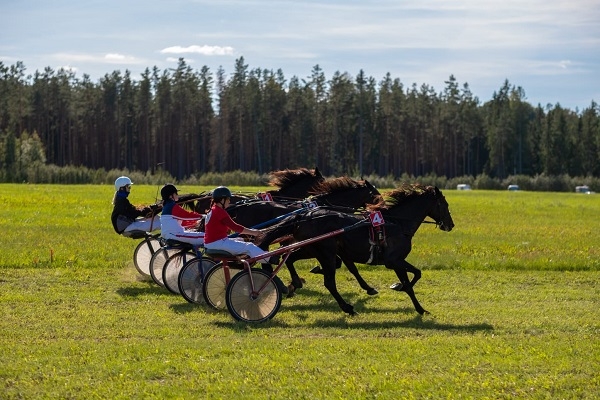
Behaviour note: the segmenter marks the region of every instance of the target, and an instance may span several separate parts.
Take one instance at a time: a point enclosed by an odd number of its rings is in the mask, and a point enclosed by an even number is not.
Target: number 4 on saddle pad
[[[258,195],[261,200],[266,201],[272,202],[273,200],[273,199],[270,193],[259,193]]]
[[[374,211],[369,214],[369,218],[371,222],[372,226],[376,227],[385,224],[384,218],[383,217],[380,211]]]

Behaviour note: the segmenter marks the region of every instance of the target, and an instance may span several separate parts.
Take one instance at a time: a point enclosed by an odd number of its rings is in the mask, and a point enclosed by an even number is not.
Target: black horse
[[[311,243],[301,248],[319,261],[323,269],[324,285],[336,300],[343,311],[351,315],[355,314],[354,307],[345,302],[337,290],[335,278],[336,264],[336,253],[348,267],[356,263],[367,263],[375,265],[384,265],[389,269],[394,270],[402,285],[401,290],[406,292],[411,299],[416,311],[420,314],[427,312],[419,303],[414,293],[413,286],[421,278],[421,271],[405,260],[411,250],[412,237],[427,217],[431,217],[442,231],[451,231],[454,226],[447,201],[439,189],[432,186],[407,185],[383,195],[384,200],[367,208],[369,212],[376,213],[383,218],[384,223],[378,227],[371,223],[369,217],[348,214],[330,210],[318,209],[305,214],[290,216],[268,230],[261,244],[270,243],[278,238],[291,234],[299,241],[345,228],[349,229],[344,233]],[[413,279],[409,281],[408,272],[413,273]]]
[[[340,177],[323,181],[312,190],[313,195],[300,202],[288,202],[282,203],[251,200],[246,202],[241,202],[227,208],[227,211],[235,221],[245,226],[254,226],[304,208],[307,213],[311,206],[344,212],[353,212],[370,204],[381,202],[381,196],[378,190],[366,180],[358,181],[348,177]],[[288,287],[290,291],[289,295],[293,295],[294,291],[303,287],[303,281],[299,276],[294,266],[295,261],[312,258],[314,257],[301,248],[290,255],[286,261],[286,266],[290,274],[291,282]],[[355,277],[360,286],[371,296],[379,293],[363,279],[354,263],[346,265],[348,269]],[[294,240],[285,240],[280,244],[285,245],[290,243]],[[342,261],[337,258],[337,267],[341,266]],[[267,249],[268,244],[262,248]]]

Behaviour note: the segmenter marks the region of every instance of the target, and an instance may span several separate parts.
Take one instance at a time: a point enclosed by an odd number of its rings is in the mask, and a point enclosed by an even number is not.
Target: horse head
[[[435,221],[437,226],[444,231],[449,232],[454,228],[454,223],[449,210],[449,205],[441,191],[435,186],[433,191],[435,200],[435,204],[430,211],[429,216]]]
[[[371,200],[373,200],[368,203],[370,204],[375,204],[381,201],[382,197],[381,198],[381,194],[375,186],[371,184],[368,180],[364,180],[364,185],[369,189],[369,193],[371,196]]]
[[[379,210],[394,219],[401,220],[410,220],[420,224],[426,216],[432,218],[440,229],[448,232],[452,230],[454,226],[450,213],[448,204],[445,198],[437,187],[418,184],[406,184],[390,192],[384,194],[385,201],[368,207],[369,210]],[[415,225],[415,230],[418,226],[419,225]]]
[[[380,193],[374,186],[367,181],[359,181],[344,176],[323,181],[315,187],[309,192],[317,203],[321,203],[326,205],[353,208],[365,207],[369,204],[377,203],[380,198]]]

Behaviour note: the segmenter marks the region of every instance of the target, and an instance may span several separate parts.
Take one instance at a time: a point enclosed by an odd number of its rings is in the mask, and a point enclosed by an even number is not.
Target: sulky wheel
[[[226,292],[226,304],[229,311],[234,318],[239,321],[257,323],[263,322],[274,317],[281,305],[282,296],[277,286],[273,281],[269,281],[270,275],[263,271],[257,269],[253,269],[249,272],[245,271],[233,277],[227,287]],[[250,280],[250,273],[252,274],[253,286]]]
[[[203,284],[203,289],[204,299],[209,306],[220,310],[226,308],[225,298],[226,288],[229,281],[232,277],[241,272],[240,265],[235,266],[238,268],[228,267],[228,275],[222,263],[218,263],[207,272]]]
[[[171,292],[175,294],[180,294],[178,282],[179,273],[184,265],[189,261],[196,257],[196,253],[190,249],[186,251],[181,251],[170,256],[164,264],[162,272],[162,280],[165,287]]]
[[[144,276],[150,277],[150,261],[153,255],[161,246],[160,241],[155,237],[148,237],[139,243],[136,247],[134,251],[133,257],[134,265],[138,272]]]
[[[196,257],[188,261],[182,268],[178,276],[178,286],[179,292],[189,303],[201,304],[204,302],[203,289],[203,277],[206,277],[207,273],[216,263],[212,259],[204,257],[200,258]]]
[[[150,272],[151,276],[155,283],[159,285],[164,287],[164,283],[162,279],[162,274],[163,268],[166,262],[170,256],[182,250],[175,248],[168,248],[162,247],[154,253],[151,259],[150,264]]]

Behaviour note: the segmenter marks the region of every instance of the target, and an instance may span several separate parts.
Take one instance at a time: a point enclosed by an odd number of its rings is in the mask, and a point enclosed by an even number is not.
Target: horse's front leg
[[[329,250],[325,249],[321,256],[316,257],[322,266],[324,278],[324,285],[337,302],[341,309],[346,313],[350,315],[356,315],[356,313],[353,306],[345,301],[338,292],[335,277],[336,270],[335,265],[335,253],[331,256],[331,246]]]
[[[355,264],[351,259],[343,258],[343,261],[347,268],[353,275],[363,290],[364,289],[368,295],[374,295],[379,294],[377,290],[369,285],[362,277],[359,272]]]
[[[420,279],[422,275],[421,270],[415,267],[411,264],[404,260],[403,259],[402,264],[402,265],[407,273],[409,273],[413,274],[413,278],[410,282],[410,286],[413,287]]]
[[[415,287],[414,286],[421,277],[422,275],[421,270],[415,267],[411,264],[404,260],[402,260],[399,267],[403,269],[405,275],[407,280],[410,287]],[[396,283],[391,286],[392,289],[399,291],[404,291],[404,283]],[[408,274],[409,273],[413,274],[413,279],[409,281]]]
[[[420,314],[428,313],[428,311],[423,308],[416,297],[413,288],[413,284],[420,278],[421,274],[419,270],[404,260],[397,265],[390,265],[386,263],[386,267],[394,270],[397,276],[400,280],[400,284],[402,285],[401,289],[395,289],[397,290],[406,292],[410,298],[416,311]],[[418,279],[416,273],[412,283],[408,277],[407,269],[412,269],[418,272]]]

